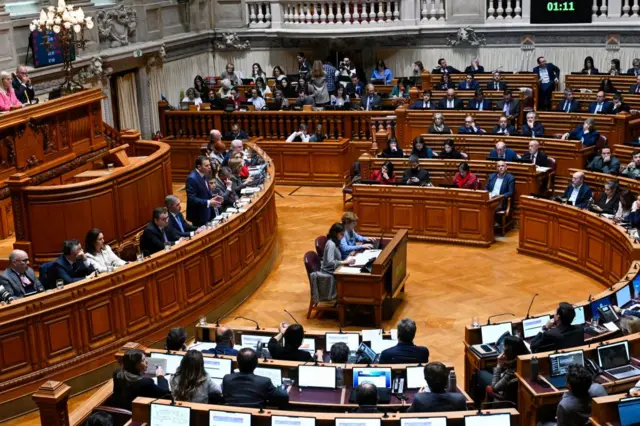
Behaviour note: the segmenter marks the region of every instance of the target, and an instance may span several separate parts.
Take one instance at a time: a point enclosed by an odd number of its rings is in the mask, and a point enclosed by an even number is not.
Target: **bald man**
[[[224,139],[227,140],[233,141],[234,140],[247,140],[248,136],[246,132],[239,127],[241,126],[237,123],[233,123],[230,131],[226,134]]]
[[[515,193],[515,177],[507,172],[508,167],[505,161],[499,160],[496,164],[496,173],[492,173],[489,177],[485,186],[485,190],[490,192],[490,197],[495,198],[496,196],[503,195],[504,197],[502,205],[497,207],[500,209],[505,210],[507,206],[507,202]]]
[[[12,79],[12,85],[14,89],[16,97],[21,103],[26,104],[37,103],[39,100],[35,97],[35,93],[33,88],[31,82],[27,68],[24,66],[18,66],[14,75]]]
[[[495,144],[495,149],[491,151],[488,157],[490,159],[501,159],[508,162],[512,161],[516,161],[520,156],[514,151],[508,148],[504,142],[501,141]]]
[[[203,350],[202,353],[207,353],[221,355],[229,355],[234,356],[238,354],[238,350],[234,349],[234,334],[233,329],[222,326],[216,328],[216,333],[215,337],[216,347],[211,349]]]
[[[568,186],[564,193],[563,197],[567,199],[571,205],[584,209],[588,208],[589,202],[592,197],[592,191],[584,182],[584,172],[575,172],[572,177],[571,183]]]
[[[13,250],[9,256],[10,266],[0,276],[0,284],[15,298],[21,298],[42,292],[45,290],[43,286],[36,276],[32,268],[29,267],[29,258],[27,252],[20,250]]]
[[[548,167],[548,156],[544,152],[539,149],[540,145],[538,141],[534,140],[529,142],[529,151],[522,156],[522,160],[526,161],[530,163],[534,164],[539,167]]]
[[[366,96],[362,97],[361,101],[362,109],[369,111],[380,105],[382,102],[381,97],[376,93],[374,84],[368,84],[366,87]]]

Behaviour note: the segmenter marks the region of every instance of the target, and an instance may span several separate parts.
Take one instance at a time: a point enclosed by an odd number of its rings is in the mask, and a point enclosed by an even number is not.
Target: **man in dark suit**
[[[570,202],[570,204],[580,208],[587,208],[592,197],[592,192],[586,183],[584,183],[584,172],[575,172],[572,176],[572,180],[566,189],[563,196],[565,198]]]
[[[529,141],[529,151],[523,154],[522,159],[539,167],[549,167],[548,156],[544,152],[539,150],[539,142],[535,140]]]
[[[78,240],[66,240],[63,244],[63,253],[53,262],[49,281],[54,282],[59,279],[63,280],[64,284],[76,282],[95,275],[94,267],[90,263],[82,249],[81,244]]]
[[[14,298],[21,298],[44,291],[45,289],[36,276],[32,268],[29,267],[29,261],[28,254],[21,250],[13,250],[9,256],[10,265],[0,276],[0,284]]]
[[[30,80],[27,68],[24,66],[17,66],[16,72],[13,76],[12,81],[12,85],[15,92],[16,98],[23,104],[39,103],[35,95],[35,92]]]
[[[573,90],[568,88],[564,90],[564,99],[558,103],[556,107],[556,111],[568,113],[576,113],[580,112],[580,103],[573,98]]]
[[[360,383],[356,388],[355,395],[356,393],[356,403],[358,404],[358,408],[353,411],[355,413],[377,413],[378,411],[377,407],[378,399],[377,388],[374,384],[370,383]]]
[[[501,81],[501,76],[499,71],[494,71],[493,73],[493,77],[491,82],[487,83],[487,90],[498,91],[503,91],[507,89],[507,83]]]
[[[419,159],[417,155],[412,155],[409,159],[409,163],[410,167],[404,171],[401,183],[406,185],[410,185],[421,186],[426,185],[430,180],[429,172],[426,170],[421,168],[419,163]]]
[[[596,97],[596,101],[590,104],[588,109],[589,113],[594,114],[610,114],[613,108],[613,104],[606,100],[605,92],[601,90],[597,92]]]
[[[582,326],[570,325],[575,317],[575,308],[570,304],[565,302],[561,302],[558,307],[554,316],[533,339],[531,342],[530,348],[533,353],[537,352],[564,349],[584,345],[584,331]]]
[[[283,407],[289,402],[289,396],[285,391],[278,389],[274,386],[269,378],[255,375],[254,371],[258,364],[258,357],[253,349],[249,348],[242,348],[237,356],[237,363],[239,372],[226,375],[223,379],[222,387],[224,400],[227,405],[238,405],[248,407],[261,407],[267,404]]]
[[[640,60],[639,58],[635,58],[632,62],[633,67],[628,69],[627,72],[628,75],[631,75],[640,76]]]
[[[513,123],[518,119],[520,111],[520,102],[512,97],[512,92],[510,89],[506,89],[503,93],[503,99],[497,105],[497,109],[502,111],[507,118]]]
[[[516,133],[516,129],[513,126],[509,125],[508,118],[504,115],[502,115],[499,120],[498,125],[495,126],[492,131],[492,134],[500,134],[508,136],[509,135],[513,135]]]
[[[287,360],[292,361],[308,361],[312,359],[312,356],[309,352],[299,349],[303,342],[304,338],[304,330],[302,326],[298,324],[287,325],[287,324],[281,322],[278,334],[270,339],[268,343],[269,352],[273,359]],[[323,359],[320,355],[319,360]],[[284,338],[284,344],[281,343]]]
[[[596,156],[587,166],[586,169],[594,172],[617,175],[620,173],[620,162],[616,157],[612,155],[610,147],[603,147],[601,151],[600,155]]]
[[[487,111],[492,110],[492,101],[484,99],[484,94],[482,89],[476,89],[474,98],[468,102],[468,109],[472,110]]]
[[[367,95],[361,99],[361,103],[362,109],[366,111],[370,111],[379,106],[382,102],[381,98],[375,91],[375,86],[372,84],[368,84],[366,87]]]
[[[365,85],[359,79],[358,75],[354,74],[351,77],[351,82],[346,85],[345,92],[350,97],[360,98],[365,95]]]
[[[188,176],[186,182],[187,204],[187,219],[198,227],[206,224],[211,219],[211,212],[213,207],[219,207],[219,201],[213,195],[208,183],[212,172],[210,161],[206,156],[198,156],[195,163],[195,168]]]
[[[496,159],[502,159],[508,162],[511,161],[516,161],[519,157],[517,153],[513,150],[508,148],[504,142],[500,141],[496,143],[495,148],[490,153],[488,157]]]
[[[457,90],[475,90],[479,88],[479,83],[474,78],[474,74],[472,73],[467,73],[465,81],[459,83],[457,88],[459,89]]]
[[[238,139],[239,140],[244,140],[248,139],[248,135],[245,131],[241,129],[238,123],[233,123],[233,124],[230,131],[225,135],[224,140],[228,140],[230,141]]]
[[[466,399],[464,395],[451,389],[447,389],[449,373],[445,365],[439,362],[433,362],[427,364],[424,369],[424,376],[429,388],[429,392],[420,392],[415,394],[414,399],[407,412],[421,413],[426,412],[439,412],[462,411],[466,410]]]
[[[542,56],[537,58],[538,66],[533,68],[533,72],[537,74],[539,79],[539,109],[548,110],[551,105],[551,95],[559,80],[560,73],[560,69],[551,63],[548,63],[545,58]]]
[[[145,228],[141,237],[140,244],[140,248],[143,253],[150,255],[155,253],[164,249],[167,242],[171,245],[180,239],[179,235],[169,226],[169,213],[165,207],[156,207],[153,212],[152,220]]]
[[[474,119],[470,114],[465,117],[465,121],[464,125],[460,126],[458,130],[458,134],[484,134],[487,132],[476,125]]]
[[[507,172],[507,166],[506,162],[501,160],[496,163],[497,172],[490,175],[484,189],[490,192],[490,197],[493,198],[500,195],[504,196],[503,202],[501,208],[502,210],[506,209],[508,200],[510,198],[515,194],[515,177]]]
[[[463,109],[463,104],[462,100],[456,98],[454,89],[450,88],[447,91],[446,97],[440,100],[438,104],[438,109],[452,109],[459,110]]]
[[[599,132],[595,128],[595,120],[592,118],[587,118],[583,124],[577,126],[573,131],[566,133],[562,136],[562,139],[567,140],[580,140],[585,148],[586,147],[596,145],[600,137]]]
[[[181,212],[181,203],[178,197],[174,195],[168,195],[165,199],[165,205],[169,213],[169,227],[173,229],[180,237],[189,237],[193,231],[195,233],[198,229],[198,227],[192,225],[187,222]]]
[[[535,111],[531,111],[526,114],[526,122],[522,125],[521,135],[527,137],[540,137],[544,135],[544,128],[541,122],[537,120],[537,115]]]
[[[624,112],[626,113],[630,113],[630,108],[628,104],[624,103],[624,101],[623,96],[619,93],[615,93],[612,98],[613,99],[611,112],[612,114],[616,114]]]
[[[218,205],[214,207],[214,217],[229,207],[232,207],[236,201],[236,195],[233,190],[232,171],[229,167],[222,167],[215,180],[213,192],[216,196],[216,202]]]
[[[440,58],[438,61],[438,66],[436,67],[432,70],[432,74],[442,74],[446,73],[450,74],[455,73],[459,73],[460,71],[451,66],[449,66],[444,58]]]
[[[636,78],[636,84],[629,87],[629,93],[634,94],[640,94],[640,76],[639,74]]]
[[[472,74],[482,73],[486,72],[483,66],[479,64],[479,59],[475,57],[472,61],[471,65],[470,65],[466,67],[464,72],[468,74],[470,73]]]
[[[411,363],[427,363],[429,358],[429,349],[423,346],[418,346],[413,343],[415,336],[417,327],[415,321],[409,318],[403,318],[397,325],[397,337],[398,341],[397,345],[384,350],[380,355],[379,364]]]
[[[431,99],[432,95],[431,90],[424,90],[422,96],[423,94],[423,99],[415,101],[408,109],[421,110],[436,110],[436,103]]]

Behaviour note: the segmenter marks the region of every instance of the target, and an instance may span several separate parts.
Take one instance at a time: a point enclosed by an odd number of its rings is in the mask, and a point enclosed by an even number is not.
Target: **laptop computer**
[[[424,417],[420,418],[400,418],[401,423],[400,426],[447,426],[447,417]]]
[[[533,337],[537,335],[541,331],[543,326],[550,320],[550,315],[543,315],[543,316],[522,320],[523,331],[523,335],[524,339],[528,339]]]
[[[216,384],[221,385],[223,379],[225,375],[232,373],[232,359],[204,357],[204,370],[208,373],[210,377]]]
[[[627,341],[620,342],[601,346],[597,348],[599,366],[608,374],[617,379],[622,379],[640,375],[640,369],[630,364],[629,345]]]
[[[635,426],[640,425],[640,397],[635,397],[631,398],[624,398],[619,400],[618,405],[618,410],[620,422],[620,426]]]
[[[359,348],[360,344],[360,333],[325,333],[325,352],[328,353],[330,352],[333,345],[340,342],[344,343],[348,346],[349,350],[349,357],[347,363],[355,363],[358,357]]]
[[[337,384],[336,377],[336,368],[327,366],[301,365],[298,368],[298,387],[303,388],[307,387],[318,388],[335,389]]]
[[[584,354],[582,350],[578,350],[565,353],[555,354],[549,355],[550,369],[550,377],[548,378],[549,382],[557,388],[566,388],[566,376],[570,365],[575,364],[584,365]]]
[[[510,413],[501,413],[499,414],[483,414],[477,415],[465,416],[465,426],[510,426],[511,422]]]
[[[493,356],[499,352],[499,345],[506,335],[512,335],[513,333],[511,321],[503,323],[481,326],[481,335],[482,343],[480,344],[472,345],[471,347],[480,357]]]
[[[380,354],[375,352],[370,346],[363,342],[359,346],[357,351],[356,358],[352,363],[367,363],[372,364],[378,362]],[[351,364],[351,355],[349,361]]]
[[[251,426],[251,413],[239,413],[223,411],[211,410],[209,412],[209,426]]]
[[[418,390],[424,388],[427,393],[429,388],[424,375],[424,366],[412,366],[410,367],[406,367],[406,389]]]
[[[632,301],[631,292],[631,284],[627,284],[616,292],[615,294],[616,302],[618,307],[622,308]]]
[[[602,306],[611,305],[611,300],[610,296],[606,296],[602,298],[591,302],[591,306],[592,316],[593,319],[599,319],[600,317],[600,313],[598,309],[598,308]]]
[[[391,396],[391,368],[387,367],[367,367],[363,368],[352,368],[353,380],[352,387],[349,398],[350,403],[356,403],[356,388],[361,383],[372,383],[377,387],[378,397],[378,402],[382,404],[389,403]]]
[[[335,426],[381,426],[381,418],[375,418],[356,417],[352,418],[335,418]]]
[[[185,406],[171,405],[152,403],[150,406],[150,419],[149,426],[163,426],[167,424],[167,419],[172,419],[172,424],[181,425],[190,425],[191,408]]]
[[[575,312],[575,316],[572,322],[572,325],[581,325],[585,324],[586,321],[585,316],[585,311],[584,306],[578,306],[574,307]]]
[[[282,371],[278,368],[272,368],[256,367],[253,374],[260,376],[269,378],[275,387],[280,387],[282,384]]]
[[[316,426],[316,419],[313,417],[287,416],[273,415],[271,417],[271,426]]]

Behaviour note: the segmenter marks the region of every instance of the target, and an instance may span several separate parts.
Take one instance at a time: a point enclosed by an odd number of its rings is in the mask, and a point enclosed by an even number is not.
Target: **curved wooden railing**
[[[66,286],[62,289],[19,300],[0,309],[0,418],[6,418],[25,404],[20,398],[32,393],[46,380],[65,380],[85,374],[113,362],[113,354],[127,342],[136,341],[149,344],[165,336],[167,329],[177,325],[188,326],[207,313],[217,316],[230,310],[258,286],[266,276],[274,259],[277,223],[274,195],[274,166],[268,166],[269,178],[265,183],[264,189],[243,213],[235,215],[227,222],[177,245],[170,251],[157,253],[140,263],[131,263],[113,272]],[[22,404],[3,404],[17,398]],[[255,147],[258,154],[268,159],[260,148]],[[150,186],[159,182],[149,181]]]

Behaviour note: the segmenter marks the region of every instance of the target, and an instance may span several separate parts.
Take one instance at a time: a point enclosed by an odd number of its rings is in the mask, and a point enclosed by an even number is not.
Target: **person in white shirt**
[[[182,100],[182,102],[192,102],[197,106],[198,106],[202,103],[202,99],[198,96],[194,88],[192,87],[188,89],[187,90],[186,95]]]
[[[119,258],[112,250],[109,245],[106,245],[104,241],[104,235],[100,229],[94,228],[87,233],[85,240],[86,257],[90,265],[96,270],[100,272],[107,272],[112,269],[125,265],[127,262]]]
[[[584,182],[584,172],[575,172],[572,176],[571,182],[566,189],[563,195],[571,204],[579,208],[587,208],[592,198],[592,192],[588,186]]]
[[[251,91],[251,98],[249,98],[247,102],[252,103],[256,111],[258,111],[265,107],[265,102],[263,98],[259,96],[257,88],[252,88]]]
[[[307,125],[303,123],[302,122],[299,126],[299,130],[292,133],[286,140],[286,142],[309,142],[311,136],[308,134],[307,129]]]

